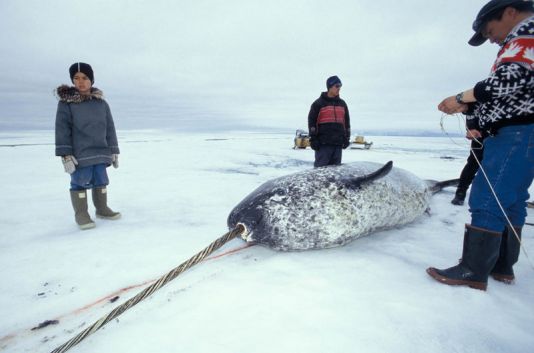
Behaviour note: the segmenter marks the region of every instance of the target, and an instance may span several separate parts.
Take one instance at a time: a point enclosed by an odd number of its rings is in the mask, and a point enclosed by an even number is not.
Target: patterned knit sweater
[[[502,44],[494,65],[488,78],[477,83],[474,88],[474,93],[477,103],[471,105],[467,115],[467,124],[472,127],[477,125],[482,130],[496,133],[499,128],[510,125],[521,125],[534,123],[534,15],[519,23],[508,35]]]

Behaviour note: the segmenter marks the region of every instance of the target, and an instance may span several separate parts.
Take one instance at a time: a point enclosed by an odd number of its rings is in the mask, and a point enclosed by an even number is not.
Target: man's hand
[[[70,155],[66,155],[68,156],[62,156],[61,159],[66,173],[71,174],[76,170],[76,165],[78,165],[78,163],[74,156]]]
[[[477,139],[477,140],[481,138],[482,136],[481,132],[479,130],[473,129],[468,129],[466,133],[466,138],[470,140]]]
[[[438,110],[442,111],[443,113],[450,114],[454,114],[459,113],[466,112],[468,108],[467,104],[458,103],[456,100],[456,96],[451,96],[449,97],[444,99],[438,106]]]

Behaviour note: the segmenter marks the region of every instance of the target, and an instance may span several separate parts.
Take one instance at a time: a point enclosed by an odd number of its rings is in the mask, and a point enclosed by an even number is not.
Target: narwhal
[[[241,237],[248,242],[260,244],[276,250],[289,251],[330,248],[347,244],[355,239],[378,231],[400,226],[412,222],[428,209],[431,195],[445,187],[457,185],[458,179],[440,182],[423,180],[408,171],[394,167],[391,161],[383,165],[371,162],[360,162],[307,170],[267,181],[251,193],[232,210],[228,218],[228,226],[232,229],[241,223],[246,230]]]
[[[357,238],[381,229],[386,229],[402,225],[413,221],[427,209],[431,195],[444,187],[456,185],[458,180],[440,182],[424,181],[404,170],[394,167],[391,161],[384,165],[368,162],[363,162],[331,167],[326,167],[308,170],[271,180],[261,185],[234,208],[228,218],[228,225],[231,230],[194,256],[155,281],[148,287],[98,320],[71,339],[55,349],[52,353],[63,353],[141,301],[145,299],[189,268],[202,261],[211,253],[236,236],[241,235],[246,241],[265,245],[277,250],[302,250],[328,248],[343,245]]]

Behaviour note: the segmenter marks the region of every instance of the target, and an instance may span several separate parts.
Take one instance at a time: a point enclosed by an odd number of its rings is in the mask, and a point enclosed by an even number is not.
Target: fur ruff
[[[90,100],[95,99],[99,99],[103,100],[103,92],[97,88],[93,87],[91,89],[91,93],[88,95],[81,95],[75,87],[66,85],[60,85],[54,92],[57,98],[61,101],[67,103],[79,103]]]

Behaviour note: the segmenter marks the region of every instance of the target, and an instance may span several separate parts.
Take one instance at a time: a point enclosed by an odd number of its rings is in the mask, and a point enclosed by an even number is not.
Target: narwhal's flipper
[[[443,189],[447,187],[456,186],[459,184],[459,179],[450,179],[452,180],[447,180],[439,182],[432,180],[426,180],[427,183],[432,194],[435,194],[439,192]]]

